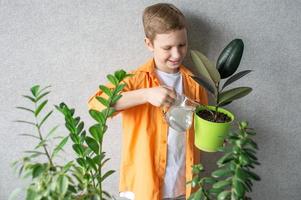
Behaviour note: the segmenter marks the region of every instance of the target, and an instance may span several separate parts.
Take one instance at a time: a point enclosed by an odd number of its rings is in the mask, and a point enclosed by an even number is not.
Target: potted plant
[[[252,198],[247,197],[247,193],[252,191],[253,181],[260,181],[260,178],[253,170],[255,166],[260,164],[256,156],[258,148],[257,143],[251,138],[256,134],[254,130],[248,126],[248,122],[242,121],[244,122],[239,122],[236,131],[232,132],[226,137],[227,144],[225,147],[219,148],[219,151],[223,152],[223,156],[217,161],[218,169],[212,172],[210,177],[201,177],[201,174],[204,170],[202,165],[200,164],[192,166],[192,170],[194,175],[192,180],[188,182],[192,187],[197,188],[196,192],[191,194],[188,200],[210,200],[214,199],[221,200],[247,200]]]
[[[197,75],[192,77],[195,81],[204,87],[208,91],[213,94],[215,104],[212,106],[201,105],[196,109],[194,118],[195,134],[195,145],[201,150],[209,152],[215,152],[221,146],[228,131],[231,123],[234,119],[234,114],[227,110],[221,107],[226,105],[237,99],[244,97],[252,91],[252,88],[248,87],[237,87],[224,91],[229,85],[251,72],[251,70],[245,70],[234,74],[239,66],[242,57],[244,46],[242,39],[234,39],[222,51],[217,61],[216,66],[205,56],[201,52],[194,50],[191,51],[191,57],[197,71]],[[221,80],[226,79],[222,86],[221,84]]]
[[[23,134],[21,135],[37,139],[37,144],[33,150],[26,151],[27,155],[14,163],[14,166],[19,169],[19,174],[31,178],[30,184],[26,189],[26,200],[40,200],[44,199],[55,200],[66,200],[70,199],[85,200],[91,199],[96,200],[110,199],[115,198],[103,189],[103,184],[104,180],[114,173],[114,170],[103,171],[103,167],[108,161],[102,148],[103,140],[107,127],[107,119],[112,116],[115,112],[112,106],[121,96],[120,92],[125,85],[122,80],[130,75],[123,70],[119,70],[114,73],[107,76],[108,80],[116,87],[110,89],[103,85],[98,86],[102,91],[108,95],[108,99],[98,97],[98,99],[105,107],[103,111],[90,110],[88,114],[97,122],[89,128],[89,135],[84,128],[84,122],[77,116],[75,116],[75,109],[69,107],[64,103],[54,107],[63,114],[65,119],[65,125],[69,133],[67,136],[61,137],[54,136],[56,130],[59,126],[55,126],[45,134],[42,127],[52,114],[52,110],[42,116],[48,102],[45,98],[50,92],[47,87],[41,89],[39,85],[36,85],[31,88],[31,94],[23,96],[33,104],[32,108],[21,107],[16,108],[29,112],[33,115],[33,121],[23,120],[17,120],[16,122],[28,124],[34,127],[36,131],[34,134]],[[72,145],[76,157],[72,160],[63,164],[59,164],[55,160],[58,153],[63,150],[70,137]],[[58,137],[60,140],[55,147],[51,149],[50,143],[57,139]]]

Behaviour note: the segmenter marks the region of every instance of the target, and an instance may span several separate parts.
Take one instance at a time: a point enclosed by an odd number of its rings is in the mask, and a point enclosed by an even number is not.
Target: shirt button
[[[163,140],[163,144],[166,144],[166,140]]]

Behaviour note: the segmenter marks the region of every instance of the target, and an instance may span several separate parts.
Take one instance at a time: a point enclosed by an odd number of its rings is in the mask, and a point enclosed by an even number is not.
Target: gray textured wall
[[[14,188],[23,186],[25,182],[18,179],[9,164],[23,155],[22,151],[32,148],[34,140],[19,137],[18,134],[32,131],[28,126],[11,123],[18,118],[28,118],[25,114],[15,109],[16,106],[27,105],[21,97],[33,84],[52,85],[52,93],[50,97],[50,105],[64,101],[75,108],[89,126],[92,122],[87,113],[86,101],[100,83],[104,83],[106,74],[121,68],[128,70],[136,67],[144,62],[151,55],[144,46],[141,14],[144,7],[158,1],[144,1],[64,0],[48,1],[10,0],[0,0],[0,65],[1,69],[0,142],[0,199],[7,199]],[[240,119],[247,119],[257,131],[256,139],[260,145],[259,158],[262,164],[256,171],[262,178],[261,182],[255,183],[252,198],[259,200],[298,200],[301,195],[301,174],[300,170],[301,152],[300,119],[300,90],[301,14],[301,4],[299,0],[285,1],[278,0],[252,1],[231,0],[215,1],[171,1],[184,12],[190,23],[190,47],[203,51],[211,60],[216,60],[221,49],[232,39],[239,37],[245,41],[245,53],[239,70],[250,69],[255,71],[247,77],[241,80],[238,84],[251,86],[255,90],[249,96],[232,104],[229,108],[237,114]],[[118,116],[114,121],[109,122],[110,128],[105,141],[105,148],[111,160],[110,167],[118,169],[120,156],[120,124],[121,120]],[[108,180],[106,187],[116,195],[119,175],[117,173]],[[61,123],[60,134],[66,134],[61,116],[56,113],[51,120],[52,124]],[[205,154],[204,162],[213,167],[212,155]],[[72,151],[67,151],[63,157],[72,158]]]

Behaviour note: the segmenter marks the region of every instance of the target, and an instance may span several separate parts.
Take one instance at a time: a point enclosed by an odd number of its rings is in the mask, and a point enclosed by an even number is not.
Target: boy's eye
[[[185,44],[180,44],[179,46],[181,47],[185,47],[187,45]]]
[[[164,50],[170,50],[172,48],[170,47],[163,47]]]

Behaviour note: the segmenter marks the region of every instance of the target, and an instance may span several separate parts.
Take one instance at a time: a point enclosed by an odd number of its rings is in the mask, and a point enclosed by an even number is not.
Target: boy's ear
[[[154,47],[152,42],[149,38],[145,37],[144,40],[145,43],[147,48],[151,51],[153,52],[154,51]]]

